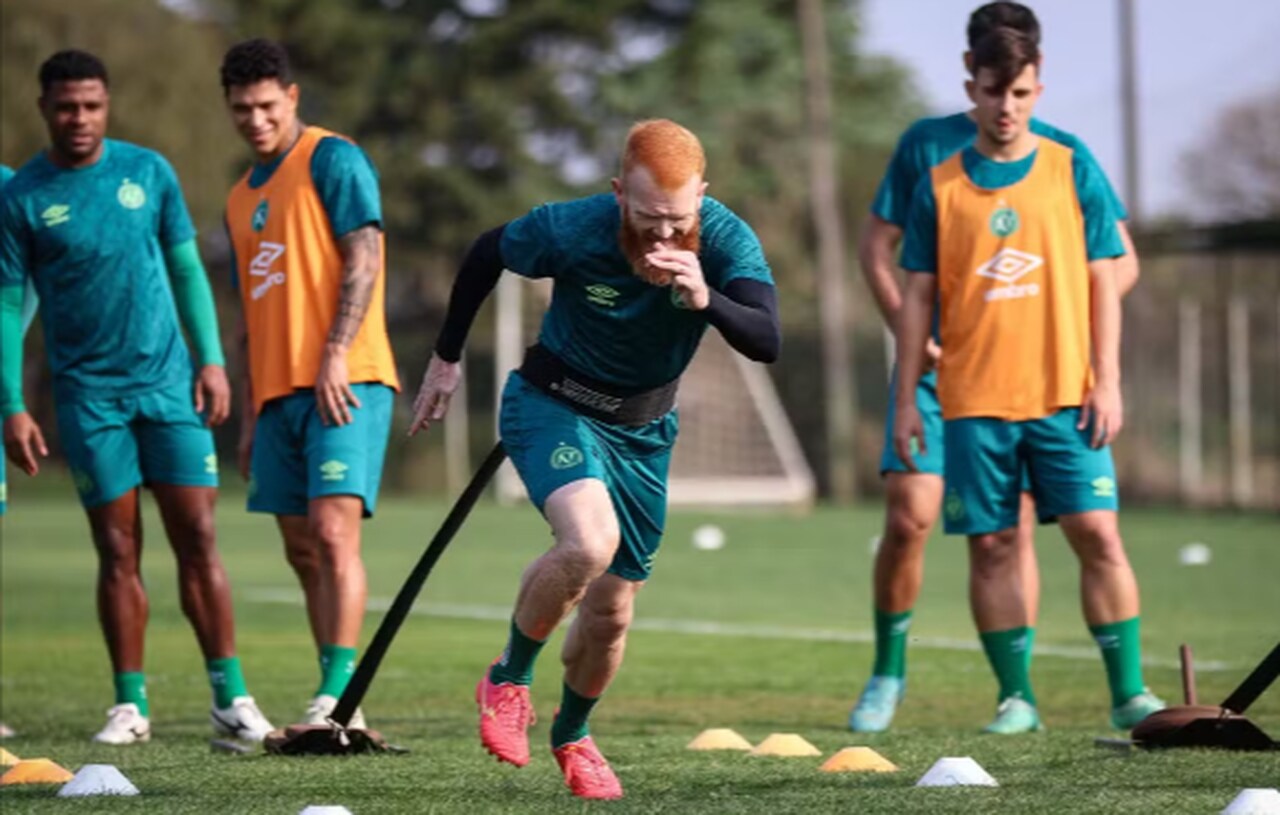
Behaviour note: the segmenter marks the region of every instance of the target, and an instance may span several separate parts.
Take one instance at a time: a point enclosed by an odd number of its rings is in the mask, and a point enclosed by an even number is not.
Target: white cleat
[[[234,699],[229,707],[225,708],[214,707],[209,715],[214,728],[218,734],[253,742],[262,742],[268,733],[275,729],[260,710],[251,696],[239,696]]]
[[[151,728],[149,719],[141,714],[135,703],[125,703],[114,706],[107,711],[108,719],[106,726],[92,738],[94,742],[115,745],[125,745],[149,741],[151,737]]]
[[[0,739],[5,739],[12,738],[15,734],[12,728],[0,721]]]
[[[310,725],[324,725],[328,723],[338,701],[336,697],[322,693],[312,699],[307,709],[303,723]],[[351,729],[367,729],[366,721],[362,710],[357,706],[347,727]]]

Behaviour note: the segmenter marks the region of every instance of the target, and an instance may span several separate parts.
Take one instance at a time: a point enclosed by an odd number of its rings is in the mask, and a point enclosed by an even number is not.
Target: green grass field
[[[0,788],[3,812],[295,813],[308,804],[343,804],[354,813],[545,812],[594,808],[643,812],[1214,813],[1244,787],[1280,786],[1280,754],[1122,754],[1094,747],[1094,736],[1109,736],[1104,672],[1078,613],[1075,564],[1056,530],[1044,530],[1040,544],[1044,597],[1034,676],[1048,733],[1002,739],[978,734],[993,713],[995,688],[968,619],[964,546],[939,536],[931,544],[924,597],[917,610],[909,662],[910,692],[891,733],[869,738],[845,730],[846,715],[870,665],[869,540],[879,531],[879,509],[820,510],[809,516],[675,514],[653,581],[643,592],[624,670],[593,718],[593,731],[627,789],[624,801],[592,805],[572,801],[544,744],[560,686],[556,647],[545,650],[533,694],[542,721],[534,728],[535,759],[523,770],[495,764],[478,746],[471,693],[478,674],[499,651],[520,571],[549,541],[545,526],[532,510],[481,506],[445,555],[384,664],[364,705],[372,725],[412,752],[405,756],[311,759],[213,754],[209,747],[207,683],[193,638],[178,608],[172,563],[155,514],[148,514],[146,572],[151,599],[148,662],[155,739],[148,745],[116,749],[89,743],[111,701],[109,668],[93,610],[95,565],[81,512],[68,495],[15,494],[3,531],[2,718],[20,733],[4,746],[23,757],[48,756],[73,770],[86,763],[115,763],[144,793],[135,799],[59,800],[53,787]],[[1126,538],[1142,585],[1148,684],[1167,699],[1179,698],[1176,645],[1190,641],[1198,657],[1201,699],[1219,701],[1280,636],[1280,523],[1274,517],[1143,511],[1125,515]],[[239,498],[227,496],[220,512],[220,541],[235,590],[240,648],[252,693],[277,725],[300,716],[318,676],[298,592],[269,519],[245,515]],[[445,505],[389,498],[367,530],[366,555],[373,604],[389,602],[444,514]],[[685,744],[706,727],[733,727],[754,743],[774,732],[799,732],[828,755],[846,745],[869,744],[902,768],[892,775],[828,774],[816,770],[822,759],[782,759],[688,752]],[[915,789],[912,784],[940,756],[973,755],[1000,783],[1000,788]],[[707,521],[722,525],[729,541],[723,551],[698,551],[689,544],[692,528]],[[1280,739],[1279,685],[1250,711],[1255,721]],[[1179,566],[1176,550],[1191,540],[1210,544],[1214,559],[1202,567]]]

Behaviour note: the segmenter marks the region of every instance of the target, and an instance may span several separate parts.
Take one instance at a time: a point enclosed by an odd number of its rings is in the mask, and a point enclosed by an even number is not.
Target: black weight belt
[[[674,408],[679,379],[651,389],[637,391],[620,388],[581,374],[544,346],[536,344],[527,349],[524,360],[519,370],[522,377],[548,395],[568,405],[583,415],[609,423],[630,426],[641,426],[665,415]]]

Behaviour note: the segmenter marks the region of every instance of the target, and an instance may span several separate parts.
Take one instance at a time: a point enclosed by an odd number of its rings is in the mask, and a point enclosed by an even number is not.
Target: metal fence
[[[1196,506],[1280,509],[1280,222],[1258,222],[1210,228],[1157,231],[1136,236],[1142,263],[1142,280],[1125,302],[1123,361],[1128,428],[1115,447],[1120,480],[1129,496],[1155,501],[1174,501]]]

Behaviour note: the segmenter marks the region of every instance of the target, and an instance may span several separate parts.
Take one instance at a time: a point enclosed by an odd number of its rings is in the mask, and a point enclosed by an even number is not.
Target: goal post
[[[766,367],[740,356],[713,327],[706,332],[695,356],[681,380],[677,398],[679,433],[672,459],[668,493],[671,506],[722,507],[808,508],[814,502],[816,481]],[[551,293],[551,281],[530,281],[505,273],[498,285],[495,326],[497,399],[509,372],[520,365],[525,348],[534,342]],[[522,484],[508,461],[495,479],[500,502],[513,503],[527,498]]]

